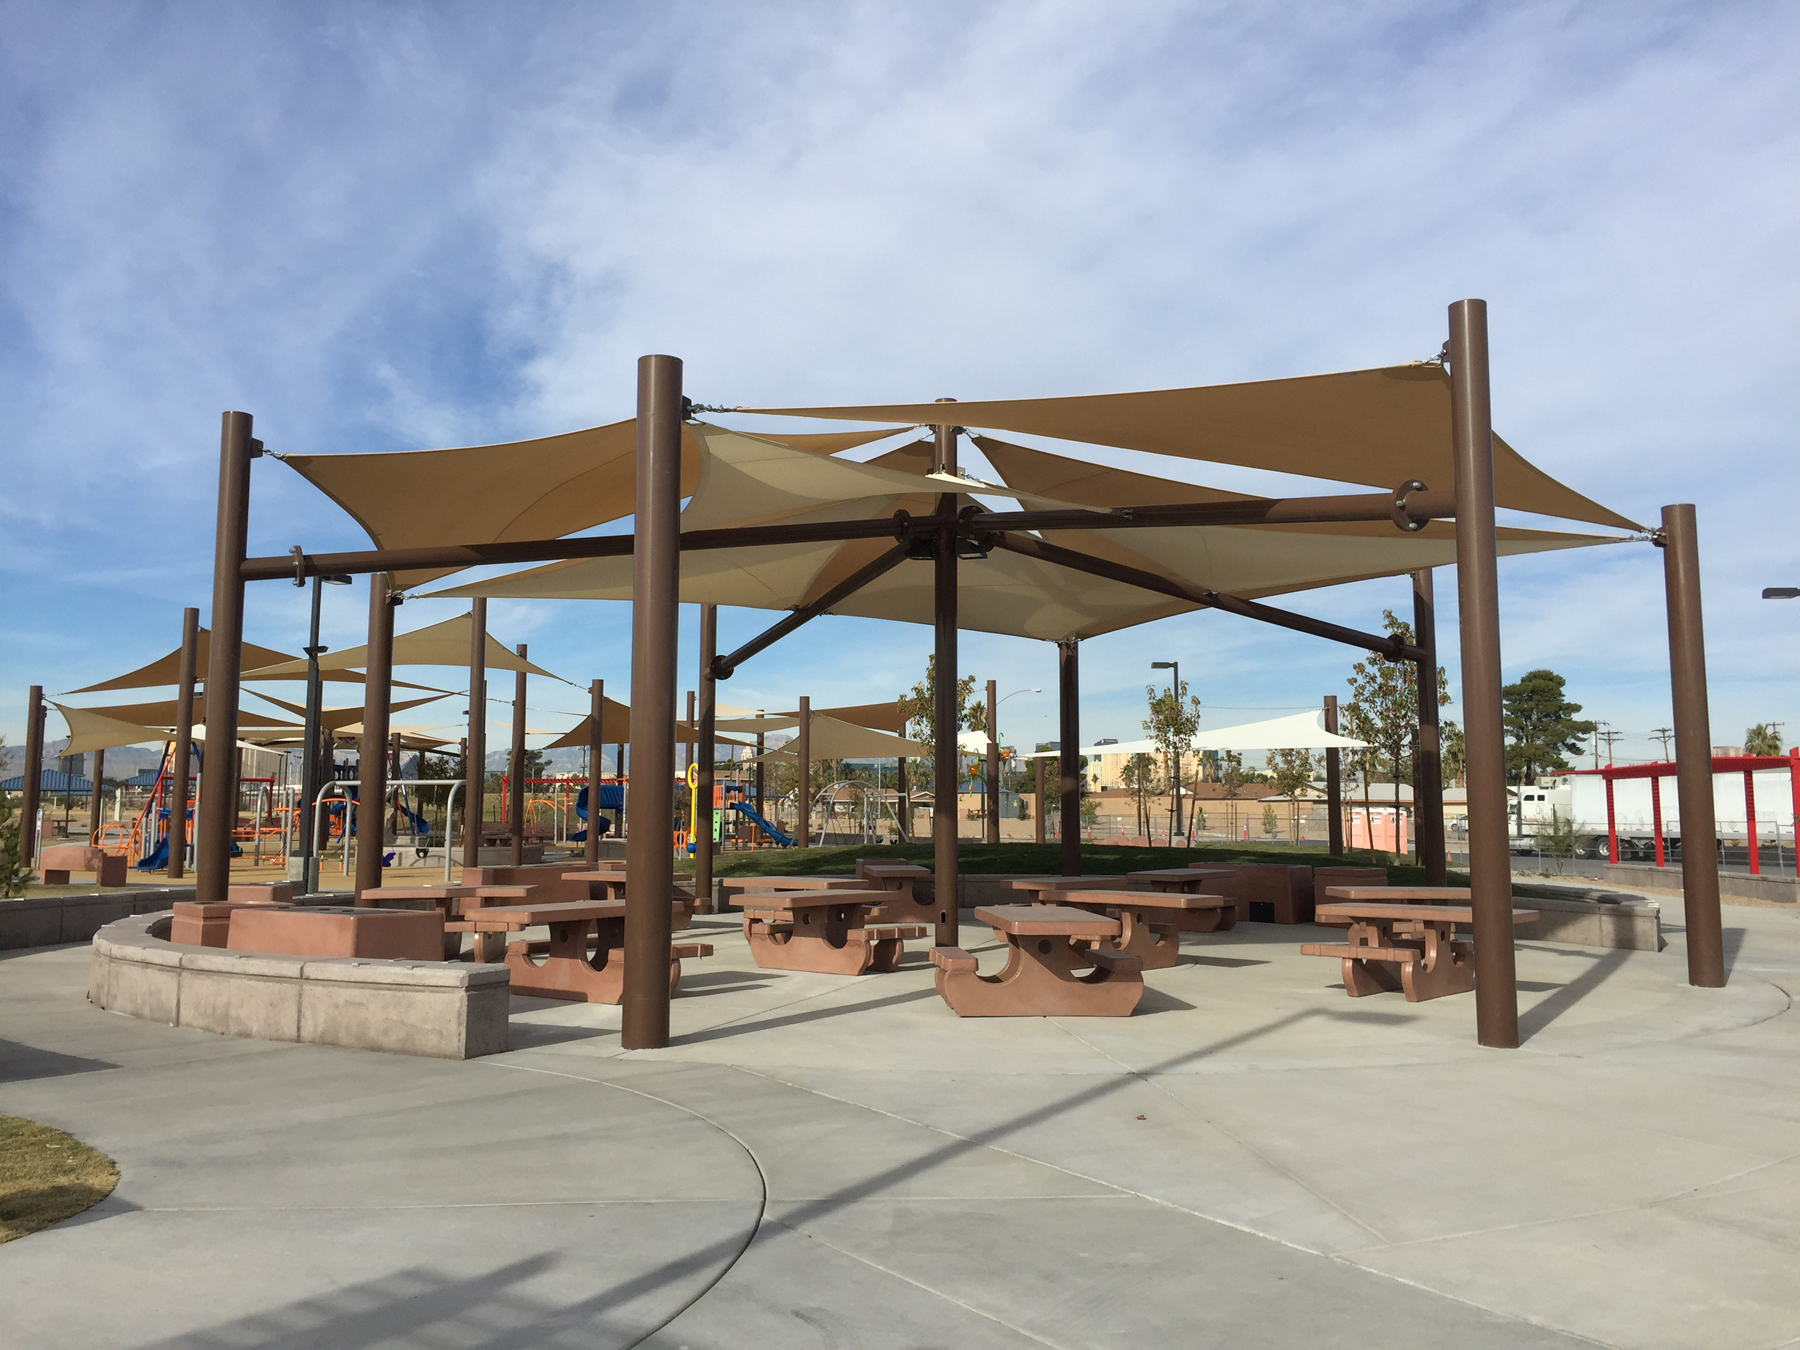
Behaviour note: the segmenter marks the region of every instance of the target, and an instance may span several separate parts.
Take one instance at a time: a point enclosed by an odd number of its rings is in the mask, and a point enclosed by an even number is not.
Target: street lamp
[[[1174,829],[1169,839],[1172,847],[1175,839],[1182,834],[1181,777],[1181,763],[1178,739],[1175,743],[1173,762],[1173,789]],[[1173,693],[1177,711],[1180,712],[1182,687],[1179,677],[1179,661],[1156,661],[1151,663],[1152,670],[1168,669],[1172,671]]]
[[[990,729],[990,736],[997,748],[1001,744],[998,730],[998,709],[1006,700],[1023,693],[1030,693],[1037,694],[1042,692],[1042,688],[1029,688],[1016,690],[999,699],[995,704],[995,726]]]
[[[307,690],[302,774],[301,847],[303,892],[309,894],[316,893],[318,885],[317,833],[314,820],[315,800],[320,787],[319,743],[322,714],[321,677],[318,658],[329,649],[319,643],[322,584],[351,585],[351,576],[315,574],[312,588],[309,644],[304,648],[308,661]],[[296,577],[296,585],[305,584]]]

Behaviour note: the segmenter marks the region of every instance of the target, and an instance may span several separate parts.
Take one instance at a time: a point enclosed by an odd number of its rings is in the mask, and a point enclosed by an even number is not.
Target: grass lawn
[[[111,1193],[120,1179],[116,1167],[105,1155],[57,1130],[24,1118],[0,1116],[0,1243],[36,1232],[88,1209]]]
[[[1100,875],[1194,864],[1274,863],[1387,867],[1392,885],[1424,885],[1423,868],[1389,854],[1350,849],[1336,857],[1322,849],[1250,844],[1220,844],[1186,848],[1144,847],[1086,844],[1082,846],[1083,873]],[[714,876],[801,875],[852,873],[858,857],[895,857],[930,867],[934,858],[931,843],[753,850],[718,854],[714,863]],[[1058,874],[1061,870],[1060,844],[1006,843],[996,845],[964,841],[959,848],[959,871],[964,874]],[[1466,876],[1452,872],[1449,885],[1467,885]]]

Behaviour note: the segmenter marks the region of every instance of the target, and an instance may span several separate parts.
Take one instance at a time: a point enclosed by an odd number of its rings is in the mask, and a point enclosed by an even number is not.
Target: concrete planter
[[[105,926],[94,937],[88,999],[98,1007],[136,1017],[238,1037],[340,1046],[438,1058],[464,1059],[506,1051],[510,993],[508,969],[501,965],[274,956],[177,945],[167,942],[170,914],[124,918]]]
[[[83,894],[0,899],[0,949],[17,949],[88,941],[104,926],[122,918],[168,910],[176,902],[194,899],[194,887],[184,886],[130,888]]]

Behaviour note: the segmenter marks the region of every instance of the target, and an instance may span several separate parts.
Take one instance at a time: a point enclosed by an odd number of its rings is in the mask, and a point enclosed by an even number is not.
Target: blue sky
[[[8,4],[0,14],[0,734],[19,744],[28,683],[64,691],[156,657],[177,642],[183,604],[208,605],[219,411],[248,409],[270,448],[299,452],[421,448],[524,438],[627,417],[638,354],[677,353],[701,402],[768,404],[1023,396],[1223,382],[1417,360],[1438,351],[1450,300],[1479,295],[1491,303],[1496,426],[1528,457],[1581,490],[1644,522],[1671,500],[1699,507],[1716,741],[1773,718],[1799,734],[1800,603],[1761,602],[1762,585],[1800,583],[1794,512],[1799,10],[1784,4],[885,5],[92,5]],[[1505,673],[1547,665],[1642,758],[1669,717],[1660,555],[1643,544],[1501,565]],[[1342,690],[1355,651],[1206,613],[1084,644],[1084,734],[1136,736],[1150,659],[1177,658],[1216,727],[1300,707]],[[931,636],[926,628],[829,618],[742,668],[721,699],[766,707],[887,699],[919,677]],[[570,680],[628,684],[628,621],[622,605],[495,602],[491,629]],[[253,485],[252,553],[364,546],[359,530],[291,472],[263,459]],[[1041,643],[965,634],[963,672],[1021,689],[1001,718],[1008,741],[1054,737],[1054,650]],[[1371,628],[1408,594],[1398,580],[1311,593],[1291,606]],[[253,586],[248,637],[291,652],[303,643],[303,593]],[[327,594],[327,643],[360,643],[367,606],[361,588]],[[1292,491],[1294,481],[1188,464],[1157,470],[1226,487]],[[1443,572],[1443,648],[1455,677],[1453,576]],[[759,631],[768,614],[726,611],[722,644]],[[452,602],[408,602],[401,630],[448,617]],[[548,688],[542,724],[583,697]]]

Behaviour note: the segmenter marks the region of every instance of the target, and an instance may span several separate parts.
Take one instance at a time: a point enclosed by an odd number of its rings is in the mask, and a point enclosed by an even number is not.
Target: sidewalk
[[[1688,989],[1678,912],[1664,953],[1521,945],[1522,1050],[1476,1047],[1472,999],[1344,998],[1333,962],[1297,955],[1312,930],[1255,925],[1187,940],[1181,966],[1153,974],[1132,1019],[958,1021],[941,1005],[919,951],[894,975],[853,979],[755,970],[727,918],[701,919],[720,956],[687,967],[667,1051],[621,1053],[616,1008],[515,999],[513,1052],[464,1064],[224,1039],[99,1013],[84,1003],[85,947],[18,953],[0,963],[0,1109],[65,1128],[115,1157],[123,1175],[115,1196],[71,1223],[0,1248],[0,1324],[17,1346],[629,1346],[723,1350],[763,1347],[1530,1346],[1772,1347],[1800,1339],[1800,1032],[1788,996],[1800,983],[1800,919],[1773,910],[1727,910],[1728,989]]]

